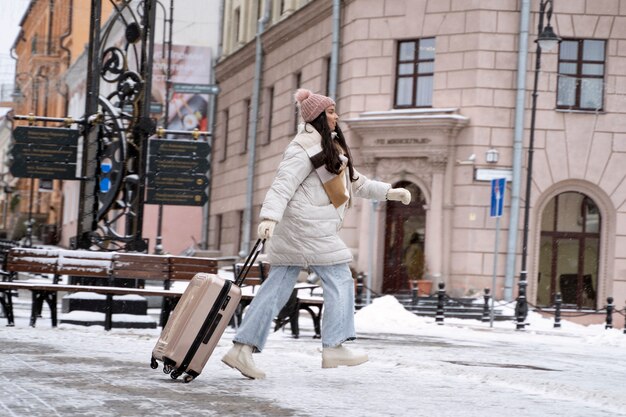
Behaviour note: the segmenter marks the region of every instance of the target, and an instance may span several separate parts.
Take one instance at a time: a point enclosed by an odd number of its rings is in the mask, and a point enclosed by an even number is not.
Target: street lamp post
[[[163,8],[164,18],[164,32],[165,30],[165,23],[169,23],[169,30],[167,43],[168,45],[167,56],[166,79],[166,91],[164,103],[164,126],[166,130],[169,124],[169,106],[171,91],[171,59],[173,35],[173,13],[174,11],[173,0],[170,0],[169,19],[164,7],[161,2],[157,1],[157,3]],[[163,254],[162,234],[163,212],[163,205],[159,204],[158,208],[157,223],[157,232],[154,252],[157,254]]]
[[[30,111],[32,112],[36,111],[36,103],[35,99],[36,95],[35,91],[37,87],[35,83],[36,81],[35,77],[31,74],[27,72],[20,72],[15,75],[15,87],[12,96],[14,102],[21,104],[26,97],[23,92],[23,89],[19,80],[25,78],[29,78],[31,83],[30,93],[31,97],[31,107]],[[33,221],[33,211],[34,189],[34,178],[31,177],[29,187],[29,195],[28,218],[26,224],[26,231],[22,243],[23,246],[28,247],[32,247]],[[29,120],[29,125],[33,125],[34,120]]]
[[[538,37],[536,41],[536,60],[532,98],[530,130],[528,153],[526,183],[524,211],[523,235],[520,278],[518,285],[518,295],[515,312],[517,322],[516,327],[519,331],[524,329],[528,308],[526,297],[527,277],[527,261],[529,226],[529,218],[532,178],[534,147],[536,113],[537,101],[538,79],[541,66],[541,54],[542,50],[549,51],[558,45],[561,40],[555,33],[550,23],[553,9],[553,0],[540,0],[538,31]],[[547,17],[547,23],[544,27],[544,17]]]

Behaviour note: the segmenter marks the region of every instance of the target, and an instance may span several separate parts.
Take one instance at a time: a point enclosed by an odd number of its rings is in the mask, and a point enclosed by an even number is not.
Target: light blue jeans
[[[242,323],[233,340],[235,342],[253,346],[259,353],[264,348],[273,320],[289,298],[302,268],[298,266],[271,266],[269,276],[260,287],[243,317]],[[321,334],[323,347],[336,347],[345,341],[355,339],[354,316],[354,283],[348,263],[335,265],[309,267],[322,279],[324,299]]]

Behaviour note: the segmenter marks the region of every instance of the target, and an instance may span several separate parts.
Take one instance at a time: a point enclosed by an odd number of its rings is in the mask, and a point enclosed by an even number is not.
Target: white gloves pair
[[[258,237],[261,239],[269,239],[273,234],[274,229],[277,223],[277,222],[273,220],[266,219],[261,221],[258,227]]]
[[[404,205],[408,205],[411,201],[411,193],[407,189],[403,188],[392,188],[388,190],[388,191],[386,196],[387,200],[394,201],[401,201]]]

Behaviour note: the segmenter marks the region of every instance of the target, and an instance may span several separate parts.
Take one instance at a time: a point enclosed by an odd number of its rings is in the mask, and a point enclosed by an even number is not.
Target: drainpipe
[[[208,195],[208,202],[203,208],[203,238],[202,249],[209,249],[209,239],[211,208],[211,197],[213,173],[209,174]],[[209,125],[211,134],[208,139],[210,142],[211,155],[210,157],[212,162],[214,158],[213,152],[215,140],[214,139],[216,130],[218,93],[210,95],[210,109],[208,125]],[[217,64],[222,55],[223,47],[223,17],[218,20],[218,42],[216,54],[213,58],[210,84],[216,84],[216,80],[215,73]],[[224,16],[224,4],[225,0],[221,0],[219,8],[219,16]],[[216,246],[214,250],[220,250]],[[211,171],[213,165],[211,162]]]
[[[66,59],[67,65],[66,70],[70,68],[71,62],[71,51],[64,43],[66,39],[72,34],[73,22],[73,8],[74,0],[69,0],[69,8],[68,27],[66,31],[61,35],[59,43],[62,50],[66,52]],[[63,93],[64,99],[64,114],[68,116],[69,106],[69,88],[67,87],[67,83],[65,83],[65,93]]]
[[[504,301],[511,301],[513,297],[513,289],[519,219],[521,174],[523,143],[526,81],[527,69],[530,4],[530,0],[522,0],[521,4],[520,19],[519,46],[517,73],[517,89],[515,111],[512,177],[511,206],[507,247],[504,293]],[[495,297],[495,289],[492,290]]]
[[[53,30],[54,10],[54,0],[50,0],[49,3],[49,16],[48,29],[47,50],[47,54],[49,57],[52,53],[52,34]]]
[[[335,100],[337,99],[338,74],[339,62],[340,39],[341,19],[341,0],[333,0],[332,25],[332,40],[331,55],[329,81],[329,96]]]
[[[250,111],[250,121],[248,145],[248,168],[246,198],[246,206],[244,211],[243,230],[243,237],[242,246],[240,250],[239,256],[243,258],[248,254],[250,246],[251,216],[252,216],[254,181],[254,171],[256,155],[256,148],[257,130],[260,96],[260,91],[262,80],[263,56],[262,41],[261,37],[265,30],[265,26],[270,21],[271,5],[271,1],[265,0],[264,14],[258,22],[256,38],[256,47],[255,68],[253,92]]]

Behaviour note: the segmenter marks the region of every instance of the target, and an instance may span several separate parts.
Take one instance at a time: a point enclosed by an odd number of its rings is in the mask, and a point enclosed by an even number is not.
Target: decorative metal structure
[[[167,40],[163,42],[163,46],[167,45],[166,87],[166,98],[164,118],[164,128],[167,129],[169,121],[169,107],[168,103],[171,98],[171,69],[172,53],[173,31],[173,15],[174,9],[173,4],[173,0],[170,0],[169,9],[169,16],[162,3],[157,0],[157,3],[163,8],[164,20],[163,29],[165,38],[165,30],[166,24],[169,25],[168,35]],[[157,232],[154,252],[157,254],[162,254],[163,252],[162,226],[163,218],[163,205],[158,205]]]
[[[83,172],[81,183],[78,232],[73,246],[84,249],[95,247],[101,250],[111,250],[122,249],[142,252],[147,250],[147,243],[142,236],[144,195],[147,147],[147,141],[157,128],[150,116],[150,94],[152,82],[152,60],[154,45],[154,31],[157,2],[153,0],[133,1],[128,0],[114,3],[114,13],[105,26],[101,28],[101,0],[91,0],[91,10],[86,104],[85,109]],[[121,24],[124,35],[123,41],[112,37]]]

